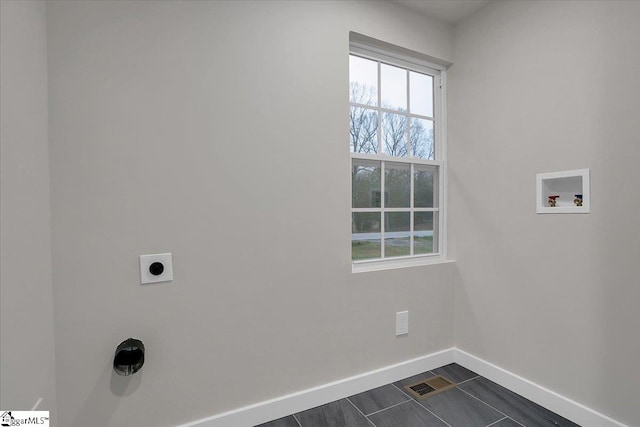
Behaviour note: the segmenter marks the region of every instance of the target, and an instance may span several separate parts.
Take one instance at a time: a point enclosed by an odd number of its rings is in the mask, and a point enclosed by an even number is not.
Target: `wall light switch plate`
[[[408,311],[396,312],[396,336],[404,335],[408,334],[409,330],[408,320],[409,313]]]
[[[140,255],[140,266],[141,284],[144,284],[173,281],[172,253],[164,253],[160,254]]]

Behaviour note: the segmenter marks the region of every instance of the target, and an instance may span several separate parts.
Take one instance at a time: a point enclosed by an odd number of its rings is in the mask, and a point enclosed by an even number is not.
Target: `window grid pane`
[[[380,162],[358,160],[354,159],[352,170],[352,208],[374,208],[381,207],[381,181],[380,177],[381,171],[381,167]]]
[[[366,108],[355,106],[350,106],[350,146],[351,152],[360,153],[369,153],[376,154],[378,150],[378,118],[379,114],[376,109]]]
[[[384,242],[386,257],[390,257],[409,256],[411,251],[410,247],[411,225],[410,220],[411,216],[409,211],[404,212],[389,212],[385,213],[384,218],[385,228],[388,230],[384,237]]]
[[[409,80],[411,97],[409,105],[409,109],[411,113],[422,115],[424,116],[433,117],[434,113],[433,102],[433,77],[425,74],[410,71],[410,76]]]
[[[352,261],[433,255],[438,253],[438,216],[439,208],[435,206],[437,199],[437,182],[438,166],[418,164],[410,162],[360,159],[355,157],[352,160]]]
[[[380,213],[352,213],[352,260],[373,259],[381,259],[380,221]]]
[[[352,55],[350,55],[349,67],[350,77],[350,101],[353,103],[364,104],[374,106],[378,106],[378,62]]]
[[[383,107],[399,111],[407,111],[407,70],[405,69],[390,65],[385,64],[381,64],[380,76],[381,98],[380,105]]]
[[[413,222],[414,230],[412,234],[414,238],[413,249],[415,254],[429,254],[434,253],[437,246],[437,219],[438,217],[436,212],[416,212],[414,215],[414,220]]]

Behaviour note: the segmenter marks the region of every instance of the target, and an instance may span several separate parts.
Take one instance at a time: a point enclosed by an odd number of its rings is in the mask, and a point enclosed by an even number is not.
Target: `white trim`
[[[385,213],[386,193],[386,161],[382,160],[380,163],[381,167],[380,168],[381,175],[380,180],[380,187],[381,191],[380,202],[380,247],[381,259],[384,259],[386,254],[385,234],[386,230]],[[352,255],[353,253],[353,247],[352,249]]]
[[[387,113],[398,114],[412,118],[417,118],[429,121],[435,121],[434,117],[427,116],[421,115],[414,113],[409,113],[405,111],[399,110],[390,109],[379,106],[375,106],[367,104],[363,104],[350,101],[350,106],[360,108],[367,109],[373,111],[379,110]]]
[[[456,262],[453,260],[445,259],[439,254],[429,254],[425,255],[417,255],[402,257],[398,257],[379,259],[362,260],[352,261],[352,273],[359,273],[377,271],[392,269],[424,266],[451,263]]]
[[[374,154],[380,155],[383,153],[382,140],[382,110],[381,112],[382,104],[382,96],[381,87],[382,83],[381,74],[381,64],[378,60],[376,65],[377,71],[377,101],[376,105],[377,125],[377,133],[376,137],[377,141],[376,153]]]
[[[536,175],[536,214],[553,214],[590,213],[590,186],[590,168],[583,169],[546,173],[540,173]],[[561,197],[565,199],[561,199],[565,204],[564,206],[550,207],[545,205],[546,202],[545,195],[543,194],[546,181],[560,180],[564,178],[573,178],[580,177],[582,184],[581,188],[574,188],[568,194],[565,187]],[[573,193],[583,194],[583,203],[581,207],[572,205]],[[570,198],[565,202],[567,196]]]
[[[444,162],[440,160],[429,160],[423,159],[416,157],[395,157],[382,154],[378,154],[358,153],[350,152],[351,159],[368,161],[375,162],[385,161],[390,163],[407,164],[411,163],[420,165],[433,166],[443,166]]]
[[[410,81],[410,70],[404,69],[405,73],[406,83],[406,110],[411,112],[411,101],[410,92],[411,88]],[[406,152],[410,155],[412,151],[411,150],[411,134],[410,130],[411,126],[411,117],[407,117],[405,133],[406,140],[405,144],[405,148]],[[410,175],[413,177],[413,174]]]
[[[438,119],[439,126],[435,128],[436,130],[435,138],[436,150],[440,150],[440,154],[436,153],[436,157],[442,162],[442,166],[438,169],[438,184],[440,193],[438,194],[439,208],[442,213],[438,213],[439,225],[437,236],[439,240],[437,243],[442,257],[446,259],[448,255],[448,231],[447,218],[449,214],[448,209],[448,190],[447,137],[446,75],[446,70],[443,70],[440,75],[440,83],[437,91],[434,83],[434,107],[439,110],[433,113]],[[441,101],[437,99],[438,96],[442,98]]]
[[[318,406],[365,391],[391,383],[450,363],[454,358],[454,348],[449,348],[432,354],[413,359],[305,390],[247,406],[210,417],[180,425],[179,427],[245,427],[250,427]]]
[[[387,207],[383,209],[386,212],[408,212],[412,211],[419,212],[439,212],[439,208],[413,208],[409,207],[405,208],[389,208]],[[352,208],[352,213],[361,213],[380,212],[383,208]]]
[[[410,239],[409,244],[410,252],[409,256],[414,256],[415,229],[415,218],[414,214],[415,194],[415,165],[410,163],[410,227]],[[434,246],[432,241],[432,250]],[[434,234],[432,231],[432,237]]]
[[[456,348],[455,353],[455,362],[504,387],[576,423],[588,427],[629,427],[624,424],[557,393],[496,365]]]
[[[358,56],[382,62],[391,65],[401,66],[410,70],[426,74],[433,76],[437,76],[439,72],[446,70],[448,66],[436,62],[445,62],[433,57],[405,49],[391,44],[387,44],[383,47],[375,46],[369,43],[357,41],[350,34],[350,43],[349,41],[350,52]]]
[[[587,427],[630,427],[609,417],[513,373],[459,349],[454,347],[347,378],[254,404],[199,420],[180,425],[179,427],[250,427],[283,417],[397,381],[455,362],[500,385],[574,422]]]
[[[350,53],[357,56],[365,59],[369,59],[377,61],[382,64],[401,67],[411,71],[417,72],[434,77],[447,68],[429,62],[423,61],[399,54],[395,54],[388,50],[373,48],[350,41]]]

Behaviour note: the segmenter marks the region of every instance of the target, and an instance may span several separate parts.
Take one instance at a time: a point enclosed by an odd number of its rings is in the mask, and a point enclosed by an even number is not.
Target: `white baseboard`
[[[438,352],[337,381],[233,410],[210,417],[184,424],[178,427],[251,427],[381,386],[451,363],[455,362],[572,421],[585,427],[629,427],[589,408],[506,370],[457,348],[450,348]]]
[[[584,427],[628,427],[628,426],[548,389],[464,351],[456,348],[455,353],[455,362],[504,387],[564,417]]]
[[[344,379],[241,408],[184,424],[178,427],[250,427],[318,406],[418,374],[453,362],[455,349],[451,348],[424,356]]]

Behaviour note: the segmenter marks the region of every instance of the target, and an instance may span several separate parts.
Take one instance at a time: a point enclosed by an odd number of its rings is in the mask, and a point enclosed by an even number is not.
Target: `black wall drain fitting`
[[[120,343],[116,350],[113,364],[115,372],[119,375],[126,376],[134,374],[142,368],[145,358],[145,347],[141,340],[130,338]]]

